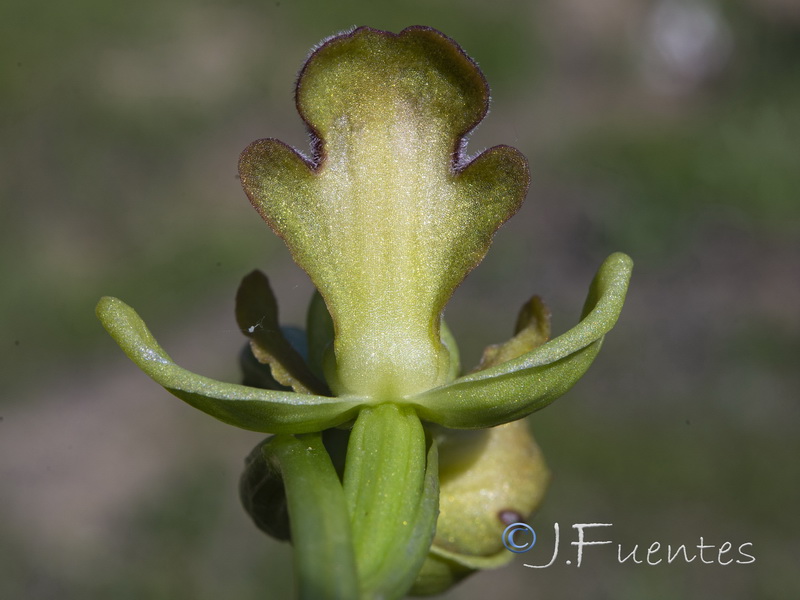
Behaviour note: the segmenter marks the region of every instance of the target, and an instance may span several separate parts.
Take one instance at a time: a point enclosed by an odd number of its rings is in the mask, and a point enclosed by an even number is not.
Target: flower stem
[[[362,598],[402,598],[413,583],[429,550],[434,535],[438,506],[438,470],[436,445],[432,443],[428,451],[425,430],[413,409],[392,404],[382,404],[362,409],[351,433],[344,475],[344,493],[351,520],[356,563]]]

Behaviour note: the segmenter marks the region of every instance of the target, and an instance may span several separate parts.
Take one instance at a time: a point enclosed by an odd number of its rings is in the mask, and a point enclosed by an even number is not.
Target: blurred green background
[[[398,31],[411,24],[431,25],[455,39],[479,62],[493,89],[492,112],[470,141],[471,153],[500,142],[518,146],[532,162],[533,183],[526,206],[499,234],[487,259],[458,290],[446,314],[469,366],[477,361],[482,346],[508,338],[520,303],[536,292],[550,304],[559,333],[574,323],[595,268],[613,250],[627,251],[637,262],[629,299],[594,368],[566,397],[529,419],[555,476],[544,507],[533,519],[541,544],[504,569],[475,576],[450,592],[446,598],[791,599],[800,597],[800,461],[798,360],[800,353],[800,9],[794,0],[590,0],[393,2],[281,0],[136,2],[5,0],[0,7],[0,332],[0,598],[283,599],[292,595],[290,549],[259,534],[238,504],[236,482],[245,455],[261,437],[219,424],[170,397],[127,362],[93,317],[93,307],[100,295],[116,295],[136,307],[177,362],[213,377],[236,380],[236,353],[243,340],[233,320],[233,294],[240,278],[254,267],[270,273],[287,323],[301,323],[311,286],[248,203],[236,179],[237,154],[253,139],[274,136],[306,149],[306,137],[291,100],[294,77],[313,43],[356,24]],[[602,536],[630,551],[635,544],[753,543],[754,565],[617,564],[615,545],[588,548],[581,569],[563,563],[574,553],[572,523],[614,523]],[[526,569],[550,559],[554,521],[562,527],[562,558],[551,569]]]

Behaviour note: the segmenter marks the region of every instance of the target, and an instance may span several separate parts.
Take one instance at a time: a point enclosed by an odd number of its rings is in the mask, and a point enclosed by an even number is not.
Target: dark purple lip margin
[[[298,74],[294,94],[296,109],[307,129],[310,140],[311,157],[306,156],[299,150],[274,138],[265,138],[254,141],[241,153],[240,166],[251,147],[262,142],[269,140],[285,146],[296,154],[314,173],[318,173],[324,164],[326,156],[325,149],[325,142],[315,128],[307,119],[302,106],[299,101],[300,91],[307,70],[317,54],[326,48],[363,34],[368,33],[389,38],[398,38],[419,33],[431,34],[447,43],[461,59],[473,68],[483,87],[482,101],[483,105],[476,118],[457,134],[451,154],[451,168],[454,175],[463,170],[472,162],[484,153],[502,148],[516,149],[504,144],[496,145],[472,157],[465,157],[467,137],[484,118],[488,113],[490,97],[490,89],[485,77],[478,65],[461,47],[456,41],[435,28],[419,25],[405,28],[397,34],[367,26],[360,26],[348,32],[335,34],[323,40],[312,50]],[[525,185],[526,193],[530,183],[530,172],[528,167],[528,175]],[[527,159],[519,153],[525,161],[528,166]],[[245,189],[248,196],[249,192]]]
[[[319,134],[313,126],[307,119],[299,100],[304,77],[309,67],[317,54],[332,45],[339,44],[363,34],[371,34],[388,38],[399,38],[420,33],[440,38],[454,50],[456,55],[470,66],[478,77],[483,91],[481,99],[483,105],[481,110],[473,122],[469,123],[464,130],[457,134],[451,156],[451,163],[454,171],[458,171],[465,167],[469,161],[464,160],[463,154],[466,144],[466,137],[485,117],[488,112],[490,96],[490,89],[485,77],[478,65],[461,47],[456,41],[437,30],[427,26],[418,25],[407,27],[397,34],[367,26],[358,27],[349,32],[336,34],[325,39],[315,47],[306,60],[298,75],[295,86],[295,102],[298,113],[305,124],[310,137],[310,143],[312,154],[310,161],[306,161],[316,173],[324,162],[326,156],[324,146],[324,142]]]

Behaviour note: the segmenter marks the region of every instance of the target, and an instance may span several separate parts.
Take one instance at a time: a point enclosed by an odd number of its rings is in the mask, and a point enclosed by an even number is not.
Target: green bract
[[[96,310],[105,327],[140,368],[173,394],[224,422],[257,431],[298,433],[316,431],[352,420],[360,405],[389,401],[414,406],[422,419],[450,427],[479,428],[519,419],[551,402],[575,383],[596,356],[604,334],[613,326],[621,310],[631,270],[630,258],[616,253],[603,264],[590,290],[582,322],[571,331],[518,358],[453,381],[450,351],[442,342],[441,311],[456,286],[483,257],[497,228],[518,209],[529,183],[527,163],[517,149],[495,146],[469,161],[464,153],[464,136],[484,117],[488,103],[488,88],[478,68],[453,41],[433,29],[413,26],[396,35],[364,27],[329,40],[312,53],[297,83],[297,106],[311,133],[313,154],[310,158],[272,138],[254,142],[242,154],[239,168],[243,185],[254,206],[285,242],[322,294],[334,323],[335,339],[323,366],[326,383],[337,397],[257,389],[213,381],[180,368],[161,349],[136,313],[118,299],[102,298]],[[244,332],[259,323],[252,314],[249,321],[239,321]],[[296,356],[282,368],[291,373]],[[276,355],[271,360],[280,366],[283,357]]]

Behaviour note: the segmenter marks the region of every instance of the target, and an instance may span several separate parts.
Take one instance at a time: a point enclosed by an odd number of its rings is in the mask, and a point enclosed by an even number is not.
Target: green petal
[[[408,396],[447,382],[450,371],[448,355],[440,340],[439,316],[452,291],[485,254],[496,229],[517,210],[526,193],[529,178],[527,162],[519,152],[506,146],[493,147],[468,163],[462,153],[464,136],[481,120],[487,109],[488,88],[478,68],[453,41],[432,29],[416,27],[396,35],[363,27],[328,41],[311,56],[300,75],[297,91],[298,109],[312,132],[315,155],[311,161],[277,140],[259,140],[245,150],[240,161],[240,179],[254,207],[288,245],[296,261],[308,272],[329,307],[336,329],[334,376],[327,376],[333,392],[384,399]]]
[[[592,284],[584,307],[582,320],[570,331],[519,357],[458,379],[452,383],[429,391],[411,399],[422,419],[453,428],[478,428],[489,427],[521,418],[547,405],[563,394],[584,374],[599,351],[604,336],[615,324],[622,308],[632,269],[632,260],[624,254],[614,253],[602,264]]]
[[[353,418],[361,400],[353,398],[344,399],[289,392],[274,391],[221,382],[195,374],[175,364],[159,345],[136,312],[120,300],[112,297],[104,297],[99,301],[96,312],[103,325],[123,350],[144,372],[168,391],[192,406],[222,421],[245,429],[268,433],[305,433],[339,425]]]
[[[440,323],[441,331],[441,342],[448,351],[450,359],[450,371],[446,382],[449,383],[456,379],[460,375],[461,371],[460,352],[456,340],[443,318]]]
[[[263,364],[270,364],[273,378],[281,385],[292,388],[296,392],[323,395],[328,393],[327,387],[313,374],[303,358],[292,346],[286,338],[279,324],[277,303],[267,277],[261,271],[255,270],[242,279],[236,297],[236,318],[240,329],[250,340],[252,352],[256,359]]]
[[[550,328],[551,313],[539,296],[533,296],[522,308],[518,317],[514,337],[502,344],[488,346],[484,351],[479,366],[474,370],[481,371],[515,358],[536,348],[547,342],[550,337],[551,326]]]

